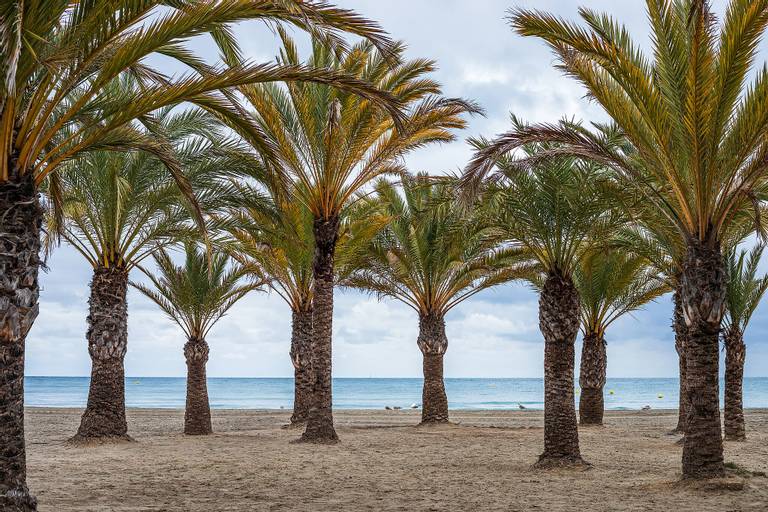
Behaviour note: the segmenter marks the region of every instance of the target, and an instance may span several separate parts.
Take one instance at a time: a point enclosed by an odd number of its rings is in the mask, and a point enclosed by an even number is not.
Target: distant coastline
[[[450,408],[457,410],[517,410],[521,407],[532,410],[543,409],[543,378],[446,378],[446,385]],[[224,378],[208,378],[211,407],[215,409],[248,409],[269,410],[290,409],[293,404],[293,378],[240,377]],[[334,378],[334,408],[377,410],[388,406],[405,409],[420,405],[422,378]],[[656,410],[676,409],[678,402],[678,380],[674,378],[609,378],[605,387],[605,405],[607,410],[638,410],[647,405]],[[56,377],[28,376],[25,381],[25,402],[28,407],[78,408],[86,405],[89,377]],[[186,381],[181,377],[126,377],[126,406],[132,408],[176,409],[184,407]],[[748,377],[744,383],[744,404],[747,409],[768,408],[768,377]],[[577,398],[579,390],[576,382]]]

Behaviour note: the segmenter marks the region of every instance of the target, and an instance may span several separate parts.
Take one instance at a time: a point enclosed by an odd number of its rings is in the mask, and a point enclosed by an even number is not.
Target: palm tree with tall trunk
[[[391,183],[383,180],[376,185],[376,198],[381,204],[383,212],[390,220],[388,225],[373,241],[348,278],[341,281],[344,285],[370,291],[381,297],[393,298],[407,305],[418,314],[419,328],[417,344],[423,356],[422,424],[448,423],[448,402],[443,379],[443,360],[448,347],[445,325],[445,315],[461,303],[484,289],[522,275],[523,266],[517,267],[512,260],[520,255],[518,250],[498,248],[495,231],[469,208],[454,200],[455,180],[420,175],[402,177],[402,192]]]
[[[93,269],[90,291],[87,339],[92,368],[87,405],[74,441],[85,441],[97,438],[128,439],[125,411],[125,388],[124,359],[127,349],[127,289],[130,272],[155,250],[183,238],[195,237],[196,231],[189,221],[193,216],[176,181],[160,160],[145,152],[117,152],[99,151],[84,154],[65,163],[46,188],[55,206],[48,218],[47,249],[61,236],[86,259]],[[145,120],[173,146],[178,161],[193,192],[197,205],[206,209],[216,195],[214,184],[247,159],[235,158],[238,149],[220,134],[221,129],[215,118],[201,110],[193,109],[174,114],[167,107]]]
[[[574,280],[581,299],[581,326],[583,338],[579,383],[580,387],[579,404],[580,425],[602,425],[604,412],[604,387],[606,380],[607,361],[606,346],[606,330],[615,321],[669,291],[667,284],[645,262],[643,258],[614,250],[603,250],[589,255],[583,259],[574,273]]]
[[[453,130],[465,127],[463,114],[479,110],[474,104],[461,100],[440,97],[440,86],[427,76],[434,68],[434,62],[422,59],[403,61],[404,45],[395,46],[395,61],[366,42],[357,44],[347,52],[337,52],[316,39],[307,66],[327,68],[355,76],[394,96],[404,109],[405,115],[399,120],[376,104],[341,90],[318,84],[293,83],[284,88],[267,85],[246,86],[238,89],[252,109],[248,118],[272,144],[276,162],[267,162],[286,190],[286,196],[300,202],[311,212],[313,220],[313,338],[311,352],[313,375],[313,400],[302,442],[333,443],[339,440],[333,425],[331,363],[334,271],[337,243],[344,212],[367,185],[380,176],[403,172],[402,157],[410,151],[434,142],[447,142],[454,139]],[[293,41],[281,30],[284,46],[277,61],[283,66],[301,66],[297,49]],[[251,131],[238,130],[248,140]]]
[[[503,241],[524,249],[537,264],[539,277],[532,282],[539,291],[539,324],[545,343],[545,411],[544,450],[536,465],[540,467],[584,464],[580,451],[574,399],[574,372],[575,340],[580,326],[581,302],[573,276],[581,261],[597,247],[607,244],[610,234],[624,223],[624,214],[616,207],[618,194],[604,168],[568,156],[536,162],[526,167],[517,166],[508,157],[502,156],[486,164],[495,170],[495,179],[486,185],[488,197],[484,200],[489,216],[494,219]],[[524,146],[525,154],[534,159],[550,147],[537,144]],[[485,139],[473,139],[473,144],[482,155],[491,144]],[[519,130],[527,126],[513,116],[513,122]],[[464,175],[465,185],[473,183],[472,175]]]
[[[184,433],[188,435],[206,435],[212,433],[210,407],[207,388],[206,367],[210,352],[207,338],[211,329],[238,301],[261,285],[260,281],[241,282],[248,273],[244,267],[232,264],[231,259],[224,253],[209,255],[192,242],[186,242],[184,246],[185,259],[181,266],[177,265],[165,249],[156,250],[152,256],[158,270],[156,274],[145,270],[152,284],[152,288],[142,283],[130,284],[159,306],[162,311],[181,328],[187,339],[183,349],[187,367],[187,379]]]
[[[743,410],[743,377],[746,354],[746,345],[744,341],[744,334],[751,318],[759,303],[768,288],[768,275],[756,278],[758,266],[765,245],[757,245],[748,253],[742,250],[739,254],[734,247],[726,255],[726,268],[728,280],[726,297],[727,305],[722,334],[726,354],[725,363],[724,431],[726,440],[741,441],[746,440],[746,431]]]
[[[630,155],[605,144],[583,127],[543,124],[504,134],[469,166],[476,175],[482,174],[488,162],[532,141],[556,143],[556,154],[569,153],[593,159],[613,169],[618,180],[638,193],[674,226],[685,243],[678,296],[686,325],[686,393],[689,405],[682,459],[683,478],[721,477],[725,472],[719,407],[718,350],[721,325],[726,305],[726,276],[723,254],[723,238],[731,223],[746,211],[759,212],[754,199],[768,179],[768,109],[764,98],[768,85],[768,69],[759,70],[748,85],[759,41],[768,24],[768,0],[730,0],[723,22],[719,23],[708,0],[646,0],[653,52],[651,59],[635,44],[624,27],[609,16],[582,7],[579,12],[584,25],[576,24],[547,13],[520,9],[512,10],[510,22],[518,33],[543,39],[555,53],[559,68],[585,86],[589,97],[604,109],[635,149]]]
[[[297,26],[344,49],[343,31],[363,36],[389,55],[392,44],[378,25],[351,11],[320,2],[217,0],[210,2],[183,2],[107,0],[97,2],[78,0],[11,0],[0,3],[0,154],[0,274],[6,277],[0,280],[0,357],[5,363],[0,371],[0,483],[0,506],[30,512],[38,507],[27,486],[23,414],[24,341],[38,313],[42,210],[38,197],[39,188],[49,175],[53,177],[62,163],[90,150],[136,148],[151,151],[164,161],[184,189],[187,183],[162,138],[137,129],[135,121],[162,107],[190,101],[214,113],[226,123],[236,125],[243,122],[226,88],[246,83],[288,80],[314,80],[355,91],[399,116],[396,100],[358,80],[326,70],[254,64],[237,66],[228,61],[240,53],[231,31],[231,23],[252,19]],[[188,40],[205,33],[212,35],[228,62],[226,67],[208,64],[189,49]],[[170,77],[145,62],[149,55],[163,55],[189,67],[190,73]],[[127,73],[143,83],[141,90],[118,94],[111,85]]]
[[[244,173],[246,179],[234,185],[224,202],[229,205],[219,219],[218,228],[228,233],[229,237],[219,242],[230,255],[247,269],[250,274],[261,280],[290,307],[292,316],[291,340],[289,353],[294,369],[294,402],[291,425],[295,426],[304,425],[308,418],[312,398],[311,345],[312,340],[313,290],[314,221],[311,212],[299,201],[284,197],[282,188],[270,182],[260,166],[250,166]],[[354,214],[343,220],[337,249],[336,272],[343,275],[349,271],[349,262],[384,224],[385,219],[369,206],[365,208],[366,201],[359,204],[364,207],[351,208],[346,213]]]

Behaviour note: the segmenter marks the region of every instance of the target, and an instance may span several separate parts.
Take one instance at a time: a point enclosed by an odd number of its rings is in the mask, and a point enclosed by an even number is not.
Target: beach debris
[[[518,402],[518,406],[520,410],[523,410],[528,409],[526,407],[519,403]]]
[[[385,410],[393,410],[391,406],[387,405],[386,407],[385,405]]]
[[[415,403],[413,403],[410,405],[410,409],[416,409],[420,408],[420,405]]]
[[[646,405],[642,407],[642,410],[645,411],[651,410],[651,406],[650,405]]]

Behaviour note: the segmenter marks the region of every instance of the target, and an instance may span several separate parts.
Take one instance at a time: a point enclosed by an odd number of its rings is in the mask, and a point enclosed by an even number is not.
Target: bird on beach
[[[519,409],[523,410],[527,409],[526,407],[521,404],[518,403],[518,405]]]

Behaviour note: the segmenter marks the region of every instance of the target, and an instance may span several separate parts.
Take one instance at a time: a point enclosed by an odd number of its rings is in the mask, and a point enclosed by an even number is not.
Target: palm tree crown
[[[482,290],[514,278],[516,269],[509,258],[513,255],[510,251],[499,249],[494,231],[470,210],[452,199],[456,186],[449,180],[438,180],[422,174],[415,176],[407,176],[402,179],[402,196],[392,183],[381,180],[376,187],[377,197],[390,221],[387,227],[373,241],[366,256],[344,284],[394,298],[404,303],[422,315],[436,314],[442,316],[463,301]]]
[[[94,151],[82,155],[64,164],[58,174],[50,176],[48,191],[54,208],[48,218],[47,248],[57,240],[59,234],[81,253],[93,267],[116,268],[128,272],[156,249],[183,238],[195,237],[197,231],[190,222],[194,215],[177,183],[160,160],[145,152],[126,152]],[[250,157],[221,135],[219,125],[213,117],[203,111],[194,109],[174,114],[166,107],[150,118],[155,132],[161,132],[172,145],[175,158],[184,171],[196,204],[206,210],[213,206],[218,196],[216,183],[239,166],[248,163]]]
[[[602,338],[610,325],[623,315],[632,312],[669,291],[668,285],[657,275],[655,270],[646,266],[645,261],[639,257],[616,251],[599,251],[591,254],[584,258],[574,274],[574,279],[581,299],[582,329],[585,333],[595,334]]]
[[[216,253],[209,258],[192,243],[185,243],[185,262],[180,266],[176,265],[167,250],[159,250],[152,256],[158,268],[158,275],[147,274],[155,289],[141,283],[130,283],[137,289],[157,304],[168,317],[180,326],[189,339],[203,340],[217,321],[223,317],[232,306],[249,292],[258,288],[261,284],[257,282],[240,283],[246,273],[242,266],[236,265],[232,266],[230,258],[226,254]]]
[[[757,275],[758,265],[764,249],[764,245],[756,245],[749,253],[742,251],[737,254],[736,247],[726,253],[726,266],[728,277],[726,315],[724,319],[724,328],[725,332],[735,329],[744,332],[753,314],[760,302],[768,287],[768,274],[758,279]]]

